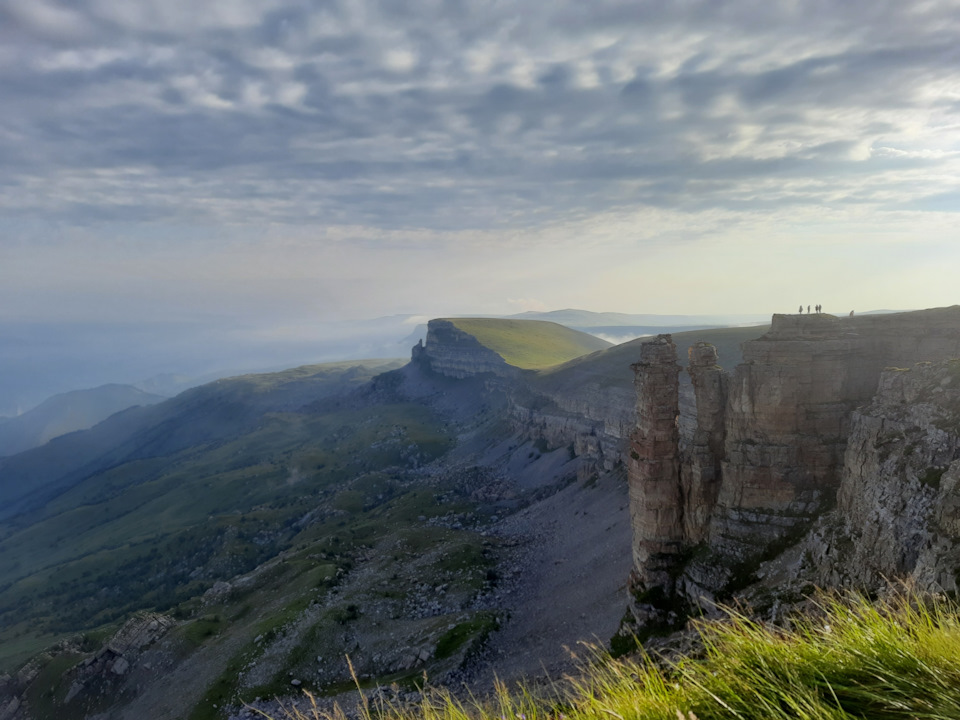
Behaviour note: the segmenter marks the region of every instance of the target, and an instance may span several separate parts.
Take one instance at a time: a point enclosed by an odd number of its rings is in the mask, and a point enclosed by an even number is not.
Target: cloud
[[[736,232],[776,234],[779,228],[804,221],[810,228],[895,227],[901,232],[946,233],[960,169],[960,20],[954,2],[905,3],[885,0],[786,2],[623,2],[490,3],[376,2],[369,0],[194,2],[183,0],[0,0],[0,245],[91,246],[95,237],[141,249],[157,243],[189,257],[204,242],[215,246],[210,258],[259,242],[263,250],[251,266],[282,265],[288,273],[300,268],[276,259],[282,236],[306,247],[353,248],[350,265],[304,253],[301,264],[323,279],[325,298],[350,289],[340,276],[372,279],[367,267],[385,273],[378,308],[419,278],[416,262],[445,276],[429,283],[435,292],[462,293],[469,269],[501,273],[493,293],[474,292],[469,299],[507,313],[534,297],[546,308],[553,300],[540,290],[563,272],[567,291],[578,292],[592,253],[608,262],[658,257],[666,245],[688,248],[724,237],[735,255],[744,246]],[[413,253],[411,262],[392,256],[400,275],[369,259],[385,248]],[[420,312],[412,290],[403,300],[405,311]],[[523,285],[523,273],[535,273],[540,287]],[[500,253],[506,261],[487,261],[483,253]]]
[[[0,91],[11,100],[0,137],[0,156],[17,158],[1,172],[20,212],[39,212],[81,222],[155,218],[176,208],[183,219],[253,223],[358,223],[383,228],[524,227],[632,206],[737,209],[824,203],[838,196],[865,195],[864,175],[882,179],[887,192],[933,193],[957,147],[956,133],[934,125],[935,115],[950,116],[948,100],[958,104],[956,18],[947,2],[913,8],[896,3],[823,4],[799,15],[793,3],[694,3],[675,8],[658,3],[558,3],[528,11],[413,3],[327,2],[315,8],[299,3],[207,3],[96,0],[71,6],[5,0],[2,12],[19,23],[18,45],[26,60],[0,73]],[[911,160],[927,163],[928,175],[913,173],[908,184],[888,171],[899,155],[874,150],[907,144]],[[795,193],[785,183],[777,197],[757,198],[754,178],[804,178],[821,186]],[[134,166],[143,180],[125,192],[103,177]],[[35,178],[59,187],[70,178],[68,193],[31,193]],[[72,48],[61,46],[70,33],[87,38]],[[872,197],[880,210],[886,205],[879,187]]]

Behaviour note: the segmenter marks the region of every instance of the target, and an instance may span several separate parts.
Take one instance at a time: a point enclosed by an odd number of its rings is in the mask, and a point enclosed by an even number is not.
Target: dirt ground
[[[494,676],[510,684],[523,678],[558,678],[577,667],[570,651],[586,656],[578,643],[606,644],[617,629],[626,607],[626,583],[631,564],[630,533],[626,481],[610,473],[592,484],[573,483],[555,494],[505,519],[494,532],[523,539],[515,559],[506,570],[512,576],[501,603],[509,612],[509,619],[492,635],[485,651],[474,665],[470,685],[478,690],[492,686]]]

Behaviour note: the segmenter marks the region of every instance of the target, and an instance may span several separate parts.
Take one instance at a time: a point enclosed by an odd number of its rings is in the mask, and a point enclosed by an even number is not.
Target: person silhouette
[[[810,305],[808,305],[807,308],[807,313],[809,316],[810,312]]]
[[[803,314],[803,307],[801,304],[799,307],[799,314]]]

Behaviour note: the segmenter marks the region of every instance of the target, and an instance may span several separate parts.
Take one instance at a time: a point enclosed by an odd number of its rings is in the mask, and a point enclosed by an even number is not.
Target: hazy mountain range
[[[116,413],[131,407],[151,405],[167,399],[163,395],[148,393],[129,385],[110,384],[91,389],[73,391],[53,396],[29,411],[0,424],[0,456],[9,456],[43,444],[56,437],[75,431],[89,428]]]
[[[0,321],[0,416],[18,416],[56,394],[113,383],[133,385],[144,391],[167,396],[218,378],[253,372],[269,372],[304,364],[339,361],[354,358],[385,358],[408,357],[410,348],[426,335],[426,315],[400,314],[372,319],[336,322],[298,322],[283,326],[250,324],[241,326],[209,318],[188,322],[144,323]],[[766,322],[766,315],[667,315],[612,313],[567,309],[548,312],[527,312],[509,317],[552,321],[617,342],[652,333]],[[448,317],[462,317],[470,314],[454,313]]]

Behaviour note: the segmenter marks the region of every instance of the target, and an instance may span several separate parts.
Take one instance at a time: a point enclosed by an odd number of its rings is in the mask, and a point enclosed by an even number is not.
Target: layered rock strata
[[[413,348],[412,360],[421,364],[441,375],[461,379],[488,373],[500,377],[516,377],[520,373],[519,369],[508,364],[500,355],[481,344],[475,337],[457,328],[451,321],[442,319],[429,320],[426,343],[421,342]]]
[[[633,509],[635,576],[659,583],[666,592],[676,589],[690,600],[736,589],[737,584],[748,581],[755,566],[798,542],[820,516],[835,506],[854,410],[874,397],[883,368],[960,356],[960,306],[950,308],[858,318],[838,318],[826,315],[797,316],[775,315],[769,333],[743,345],[743,361],[728,379],[708,347],[698,345],[691,349],[690,373],[695,395],[695,427],[685,443],[642,446],[645,453],[665,452],[669,457],[650,457],[630,467]],[[638,403],[647,402],[642,395],[662,372],[656,363],[644,362],[643,350],[637,371],[650,374],[650,383],[638,378]],[[665,478],[652,486],[644,468],[672,466],[675,462],[679,468],[670,489]],[[637,553],[637,548],[656,547],[669,537],[670,553]],[[670,398],[657,395],[664,408],[674,407]],[[678,394],[677,385],[671,381],[662,391]],[[638,435],[648,420],[638,412]],[[651,347],[659,354],[663,343],[658,339]]]
[[[801,557],[816,584],[876,588],[889,578],[908,578],[919,590],[957,592],[960,575],[960,361],[954,360],[935,364],[917,364],[912,370],[890,369],[882,374],[877,394],[870,404],[853,413],[836,511],[827,515],[804,542]]]
[[[531,440],[543,440],[552,448],[569,446],[581,461],[582,475],[587,476],[597,472],[613,470],[623,459],[627,440],[635,426],[636,406],[636,393],[631,389],[616,387],[602,388],[586,382],[575,393],[523,394],[515,393],[511,396],[510,409],[511,418],[517,431]]]
[[[725,456],[725,420],[727,385],[727,375],[717,363],[718,357],[716,347],[707,343],[700,342],[690,348],[687,368],[693,387],[693,414],[695,421],[692,436],[686,446],[681,467],[681,489],[685,504],[684,513],[684,538],[687,543],[697,543],[705,539],[711,513],[715,505],[720,488],[721,464]]]
[[[679,439],[679,371],[676,347],[670,335],[659,335],[656,339],[642,344],[640,361],[635,365],[637,397],[637,427],[631,439],[628,466],[631,521],[635,530],[633,538],[634,588],[640,591],[653,587],[667,587],[671,582],[671,573],[684,543],[683,520],[683,496],[680,484]]]

